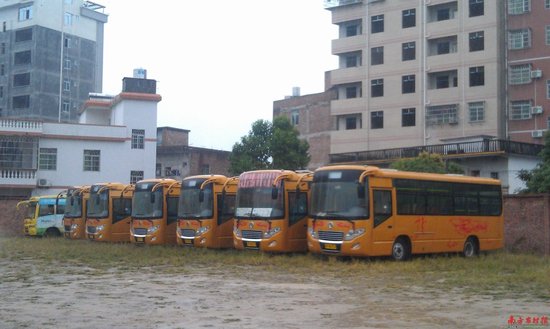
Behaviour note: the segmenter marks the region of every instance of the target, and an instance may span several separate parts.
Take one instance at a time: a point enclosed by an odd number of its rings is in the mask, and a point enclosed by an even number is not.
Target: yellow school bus
[[[135,186],[119,183],[99,183],[91,186],[87,210],[86,211],[86,235],[89,240],[107,242],[130,242],[130,228],[133,187]]]
[[[86,237],[85,219],[86,215],[87,204],[89,197],[90,186],[82,186],[68,189],[66,193],[66,203],[63,221],[64,229],[64,236],[69,239],[85,239]]]
[[[160,244],[176,244],[177,208],[180,191],[180,183],[172,179],[146,179],[136,183],[133,196],[131,230],[131,242],[139,244],[157,245]]]
[[[310,252],[351,256],[390,256],[397,260],[407,260],[414,254],[449,252],[460,252],[467,257],[472,257],[482,251],[503,248],[503,220],[501,184],[499,180],[455,175],[410,172],[382,169],[373,166],[341,165],[323,167],[316,170],[313,177],[308,224],[308,248]]]
[[[200,175],[188,177],[182,180],[178,211],[178,236],[177,241],[179,245],[210,248],[233,248],[233,221],[235,206],[235,201],[238,178],[234,177],[229,178],[222,175]]]
[[[309,194],[309,184],[312,178],[312,172],[297,172],[286,170],[260,170],[242,173],[239,177],[235,210],[234,231],[234,248],[239,249],[252,249],[273,252],[307,252],[307,244],[306,240],[307,226],[306,222]]]

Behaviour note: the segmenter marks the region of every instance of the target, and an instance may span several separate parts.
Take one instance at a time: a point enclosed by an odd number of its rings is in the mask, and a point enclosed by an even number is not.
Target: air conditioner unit
[[[535,138],[542,138],[544,134],[544,131],[542,130],[536,130],[532,131],[532,137]]]
[[[542,76],[542,71],[539,69],[535,70],[532,70],[530,74],[531,78],[541,78]]]
[[[46,187],[51,186],[50,182],[46,179],[38,179],[37,182],[37,186],[40,187]]]
[[[535,106],[531,107],[531,113],[534,114],[542,114],[543,112],[543,107],[541,106]]]

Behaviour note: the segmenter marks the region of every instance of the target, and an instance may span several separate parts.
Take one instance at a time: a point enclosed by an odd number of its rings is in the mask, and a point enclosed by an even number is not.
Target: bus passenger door
[[[392,191],[388,189],[373,189],[373,231],[372,238],[373,244],[372,255],[390,255],[395,236],[394,229],[395,222],[392,211],[393,206]]]

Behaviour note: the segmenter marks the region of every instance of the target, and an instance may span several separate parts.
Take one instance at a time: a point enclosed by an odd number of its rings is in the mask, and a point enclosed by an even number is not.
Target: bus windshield
[[[98,194],[97,192],[90,193],[90,200],[88,204],[87,215],[88,217],[97,218],[106,218],[109,214],[108,208],[109,204],[109,194],[108,190],[104,190]]]
[[[236,217],[242,219],[253,217],[264,219],[270,219],[283,218],[284,212],[284,207],[282,190],[282,186],[279,185],[276,199],[272,199],[272,187],[251,187],[245,188],[239,187],[236,203]]]
[[[82,198],[81,194],[79,195],[72,195],[68,197],[67,202],[65,208],[65,212],[64,216],[68,218],[74,218],[81,217],[82,215]]]
[[[37,202],[30,202],[26,204],[26,208],[25,217],[28,218],[34,218],[35,216],[35,214]]]
[[[161,218],[163,215],[163,187],[158,188],[154,191],[151,190],[154,184],[148,183],[150,184],[140,184],[136,186],[133,197],[132,212],[132,217],[137,219],[144,218]]]
[[[201,193],[200,187],[205,180],[203,179],[195,180],[191,179],[183,182],[179,199],[178,208],[178,218],[192,218],[196,219],[205,218],[213,218],[213,196],[212,185],[211,183],[202,189],[203,198],[201,203],[199,196]]]
[[[369,217],[368,204],[368,177],[365,181],[363,186],[357,183],[362,171],[358,170],[329,170],[315,173],[311,190],[311,197],[310,216],[315,219],[365,219]]]

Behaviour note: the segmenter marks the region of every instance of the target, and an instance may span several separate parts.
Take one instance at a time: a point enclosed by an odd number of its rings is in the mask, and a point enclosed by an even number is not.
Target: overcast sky
[[[337,38],[336,26],[331,23],[330,12],[324,9],[322,0],[251,0],[229,1],[225,0],[193,1],[98,0],[110,17],[105,29],[103,93],[118,94],[121,90],[123,76],[132,76],[134,68],[145,68],[149,78],[157,80],[157,91],[163,98],[158,107],[158,126],[168,126],[190,130],[190,142],[192,146],[229,150],[249,131],[252,123],[259,119],[271,120],[273,102],[291,94],[294,86],[300,87],[302,95],[322,92],[324,88],[324,72],[336,69],[336,57],[331,55],[331,40]]]

